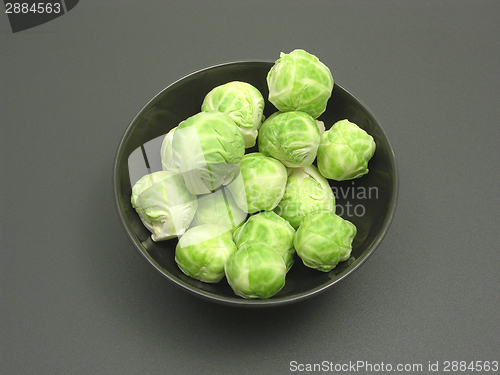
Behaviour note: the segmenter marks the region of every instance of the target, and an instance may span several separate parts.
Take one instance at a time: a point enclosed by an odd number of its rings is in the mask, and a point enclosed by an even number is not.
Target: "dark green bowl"
[[[372,135],[376,143],[376,151],[369,163],[369,174],[355,180],[340,182],[331,181],[332,188],[336,196],[337,214],[356,225],[358,231],[353,243],[352,258],[326,273],[307,268],[296,255],[294,265],[287,275],[285,287],[275,296],[267,300],[245,300],[235,295],[225,279],[216,284],[205,283],[189,278],[182,273],[174,260],[176,239],[155,243],[150,238],[150,233],[144,226],[130,203],[131,187],[144,174],[161,169],[160,146],[165,134],[183,120],[199,112],[204,96],[216,86],[235,80],[248,82],[260,90],[266,100],[264,115],[268,116],[276,111],[275,107],[267,101],[268,92],[266,76],[274,62],[246,61],[218,65],[192,73],[168,86],[151,99],[140,111],[127,128],[120,142],[115,159],[113,174],[114,194],[119,217],[127,235],[144,259],[166,278],[183,289],[197,296],[216,302],[231,305],[252,307],[281,305],[299,301],[319,294],[346,277],[362,265],[380,244],[390,225],[395,211],[398,191],[398,178],[395,156],[387,136],[373,115],[360,101],[341,86],[336,83],[326,111],[320,117],[327,129],[338,120],[347,119],[355,123]],[[252,152],[258,149],[246,150]]]

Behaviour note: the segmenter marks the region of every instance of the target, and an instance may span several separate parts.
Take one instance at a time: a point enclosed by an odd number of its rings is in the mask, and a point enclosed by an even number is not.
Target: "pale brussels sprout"
[[[198,197],[198,207],[191,226],[196,226],[206,224],[216,224],[226,228],[232,232],[242,224],[246,219],[248,214],[239,208],[236,204],[231,193],[227,187],[225,187],[208,194],[204,195]]]
[[[318,125],[318,126],[320,133],[321,134],[325,132],[325,127],[324,122],[319,120],[315,120],[317,125]]]
[[[319,117],[326,109],[327,103],[332,93],[334,85],[334,80],[330,70],[315,56],[301,49],[297,49],[288,54],[282,53],[268,73],[267,78],[267,82],[269,90],[269,100],[280,112],[295,111],[303,111],[315,118]]]
[[[158,171],[144,176],[135,183],[132,189],[131,202],[134,209],[135,209],[146,228],[152,232],[151,238],[155,241],[160,241],[183,235],[190,225],[194,217],[197,207],[197,197],[186,189],[183,179],[176,173],[169,171]]]
[[[225,271],[226,279],[236,295],[246,299],[267,299],[273,296],[277,293],[284,287],[287,270],[285,263],[281,255],[269,245],[263,242],[250,240],[243,243],[236,252],[230,255],[225,265]]]
[[[337,266],[338,263],[347,260],[350,256],[352,249],[352,242],[357,232],[355,225],[332,212],[326,211],[319,211],[306,216],[297,230],[294,240],[294,246],[298,255],[302,260],[305,266],[325,272],[328,272]]]
[[[283,198],[275,209],[275,212],[288,221],[294,229],[298,228],[304,217],[313,212],[323,210],[335,212],[335,197],[331,188],[328,182],[320,173],[315,165],[311,165],[303,168],[288,168],[288,179]]]
[[[285,188],[287,176],[286,167],[279,161],[273,158],[266,156],[258,152],[247,154],[243,157],[239,165],[241,178],[235,180],[228,186],[238,206],[243,210],[249,213],[254,213],[260,211],[274,209],[281,199],[283,195]]]
[[[260,91],[249,83],[238,81],[232,81],[225,84],[218,86],[213,89],[205,96],[201,109],[202,111],[213,110],[217,110],[223,112],[233,119],[241,131],[244,139],[246,149],[255,145],[259,127],[263,120],[263,112],[265,104],[264,99]]]
[[[302,167],[311,165],[316,157],[317,151],[320,141],[320,130],[318,125],[311,116],[303,112],[297,111],[290,112],[276,113],[265,120],[260,129],[258,140],[259,151],[265,155],[273,157],[279,160],[287,167]]]
[[[348,180],[360,177],[368,173],[368,163],[374,154],[376,147],[375,141],[372,136],[355,124],[346,119],[334,123],[332,127],[321,135],[321,139],[317,154],[317,163],[319,170],[324,177],[338,181]]]
[[[238,164],[245,153],[244,141],[241,132],[232,119],[224,113],[217,111],[205,111],[192,116],[180,123],[173,134],[172,145],[173,165],[182,175],[186,183],[187,189],[194,194],[207,194],[222,185],[230,183],[238,172]]]
[[[175,255],[175,261],[183,273],[192,278],[209,283],[217,283],[225,276],[224,267],[229,256],[235,252],[237,248],[232,239],[232,234],[227,228],[212,224],[206,224],[190,228],[179,240],[176,246]]]
[[[174,131],[178,128],[175,127],[169,131],[165,136],[162,142],[160,150],[161,161],[163,170],[169,170],[179,172],[173,165],[173,159],[172,142]]]
[[[293,264],[295,251],[293,247],[293,242],[295,231],[293,227],[285,220],[272,211],[265,211],[249,217],[245,223],[234,232],[233,237],[235,243],[239,248],[244,242],[253,240],[264,242],[272,247],[283,257],[288,271]]]

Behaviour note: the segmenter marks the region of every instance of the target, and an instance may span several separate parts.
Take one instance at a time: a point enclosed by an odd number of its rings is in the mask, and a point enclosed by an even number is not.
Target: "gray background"
[[[498,228],[499,224],[500,54],[499,1],[174,1],[86,1],[82,1],[68,14],[38,27],[12,35],[5,13],[0,14],[1,86],[0,116],[1,124],[1,331],[0,374],[291,374],[290,362],[305,363],[369,361],[373,364],[439,363],[442,374],[444,361],[500,361],[500,270]],[[150,98],[167,85],[192,71],[223,62],[252,59],[271,60],[298,47],[315,54],[331,69],[336,82],[350,90],[371,109],[390,138],[397,157],[400,176],[399,204],[392,226],[378,250],[360,269],[330,290],[305,302],[271,310],[248,310],[215,305],[185,293],[155,272],[138,254],[125,235],[117,217],[112,194],[112,166],[117,146],[130,120]]]

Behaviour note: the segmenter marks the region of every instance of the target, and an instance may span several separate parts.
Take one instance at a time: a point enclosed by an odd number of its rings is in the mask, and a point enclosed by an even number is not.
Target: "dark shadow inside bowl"
[[[357,234],[353,242],[352,256],[349,260],[341,263],[332,271],[325,273],[305,267],[296,255],[294,265],[287,275],[285,287],[275,296],[267,300],[245,300],[235,295],[225,279],[216,284],[203,283],[185,276],[176,265],[174,258],[177,240],[173,239],[155,243],[150,239],[150,233],[144,226],[130,203],[132,186],[144,174],[161,169],[160,158],[160,147],[165,134],[185,119],[199,112],[205,95],[216,86],[235,80],[247,82],[259,89],[266,100],[264,113],[266,118],[277,110],[267,100],[268,92],[266,76],[273,63],[269,62],[238,62],[219,65],[193,73],[167,87],[150,100],[129,125],[119,145],[114,166],[114,191],[119,216],[127,234],[140,254],[159,272],[177,285],[196,295],[217,302],[243,306],[271,306],[299,301],[322,292],[357,269],[378,246],[388,229],[396,207],[398,184],[396,161],[391,145],[385,133],[369,110],[356,98],[341,86],[336,84],[326,110],[320,117],[328,130],[337,120],[349,119],[372,135],[376,143],[376,151],[369,163],[369,173],[358,179],[340,182],[329,180],[336,199],[336,213],[357,226]],[[246,152],[258,151],[255,147]]]

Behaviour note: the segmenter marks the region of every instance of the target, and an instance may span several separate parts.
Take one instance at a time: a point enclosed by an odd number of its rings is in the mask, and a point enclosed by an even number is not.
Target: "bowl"
[[[119,218],[126,234],[139,254],[159,273],[182,289],[204,299],[223,304],[248,307],[276,306],[301,301],[324,292],[351,274],[363,264],[380,244],[389,228],[395,211],[398,191],[398,177],[395,156],[387,135],[368,108],[352,94],[336,82],[326,110],[318,119],[324,122],[326,130],[338,120],[348,119],[367,131],[376,141],[376,151],[369,163],[369,173],[358,179],[340,182],[329,181],[336,198],[336,213],[356,226],[357,230],[350,259],[337,265],[332,271],[325,273],[305,267],[296,254],[295,263],[287,275],[285,287],[277,294],[266,300],[249,300],[236,296],[225,279],[216,284],[202,283],[183,274],[174,260],[177,238],[159,242],[153,242],[148,231],[131,205],[130,201],[132,185],[143,175],[161,169],[160,146],[166,133],[185,119],[199,112],[205,95],[216,86],[235,80],[248,82],[260,90],[266,100],[264,114],[266,118],[277,110],[267,101],[268,93],[266,75],[275,62],[257,61],[245,61],[219,64],[190,74],[164,88],[143,107],[127,127],[119,143],[114,163],[113,178],[114,197]],[[258,151],[256,147],[246,152]]]

